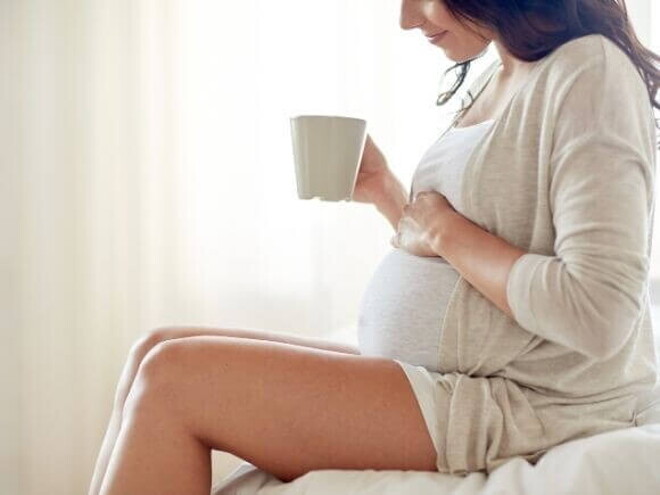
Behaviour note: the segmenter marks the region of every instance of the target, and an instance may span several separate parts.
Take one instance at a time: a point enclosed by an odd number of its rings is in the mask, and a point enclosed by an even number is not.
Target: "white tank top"
[[[450,295],[459,277],[458,273],[444,258],[415,256],[404,250],[394,248],[382,260],[373,274],[361,299],[357,329],[359,348],[363,355],[379,356],[402,360],[411,364],[423,366],[432,371],[438,371],[439,345],[442,323]],[[413,196],[422,191],[434,190],[444,195],[457,211],[462,211],[461,186],[464,168],[469,156],[495,121],[489,120],[469,127],[452,128],[433,144],[423,156],[413,176],[412,183]]]

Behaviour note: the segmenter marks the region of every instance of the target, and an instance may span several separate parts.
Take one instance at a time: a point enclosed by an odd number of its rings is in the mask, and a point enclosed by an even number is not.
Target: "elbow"
[[[586,339],[584,343],[589,343],[589,350],[583,353],[595,361],[601,362],[609,360],[619,354],[628,341],[636,326],[639,322],[644,310],[644,297],[619,288],[614,288],[612,283],[601,283],[585,289],[583,294],[598,294],[584,299],[592,302],[581,307],[590,309],[583,314],[581,329]]]
[[[608,325],[597,327],[599,326],[591,327],[599,330],[593,341],[594,345],[584,354],[594,361],[601,362],[607,361],[619,354],[628,341],[635,327],[639,320],[638,318],[622,318],[619,313],[619,317],[610,319]]]

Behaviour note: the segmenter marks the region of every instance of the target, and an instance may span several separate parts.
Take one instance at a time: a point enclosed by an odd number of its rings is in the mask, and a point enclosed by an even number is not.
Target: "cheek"
[[[432,0],[428,2],[425,2],[426,8],[426,13],[427,17],[431,23],[446,30],[453,31],[461,29],[462,25],[454,16],[449,9],[445,6],[445,2],[442,0]]]

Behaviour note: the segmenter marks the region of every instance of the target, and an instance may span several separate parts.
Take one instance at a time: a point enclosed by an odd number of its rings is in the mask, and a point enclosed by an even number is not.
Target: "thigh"
[[[348,354],[360,354],[359,349],[351,345],[274,332],[250,329],[235,329],[185,326],[181,327],[170,326],[156,328],[144,334],[133,344],[118,384],[114,400],[115,408],[121,410],[133,384],[136,374],[143,359],[156,345],[169,340],[198,336],[228,337],[276,342],[303,347]]]
[[[140,370],[142,397],[150,397],[158,406],[148,410],[177,415],[183,424],[188,425],[191,433],[211,448],[225,451],[242,458],[284,480],[291,480],[314,469],[384,469],[436,471],[436,453],[418,404],[405,373],[395,361],[385,358],[336,353],[271,342],[223,337],[198,336],[167,341],[148,354]]]
[[[138,355],[140,361],[156,344],[169,340],[188,337],[201,336],[230,337],[276,342],[304,347],[351,354],[360,354],[359,350],[351,345],[277,332],[252,329],[217,328],[196,326],[170,326],[156,328],[143,335],[134,346],[134,354]]]

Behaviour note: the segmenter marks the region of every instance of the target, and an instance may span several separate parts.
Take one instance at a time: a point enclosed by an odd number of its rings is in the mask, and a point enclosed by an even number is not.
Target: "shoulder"
[[[624,50],[609,38],[601,34],[591,34],[567,41],[538,62],[545,68],[547,83],[563,86],[578,78],[591,80],[600,87],[606,86],[608,82],[613,81],[623,85],[641,90],[646,88],[645,84],[634,63]]]
[[[570,40],[557,47],[545,57],[552,66],[559,67],[566,65],[571,65],[582,64],[604,59],[606,50],[612,47],[618,48],[610,39],[603,35],[599,34],[591,34]]]

